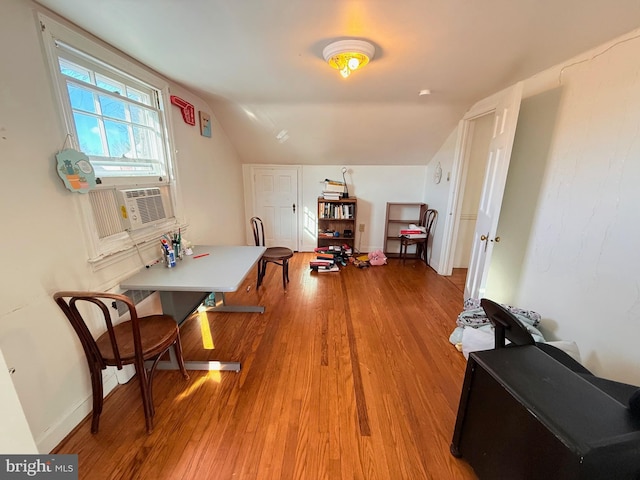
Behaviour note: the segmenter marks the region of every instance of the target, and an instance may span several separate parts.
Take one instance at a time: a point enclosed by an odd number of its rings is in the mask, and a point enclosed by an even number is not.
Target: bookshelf
[[[399,232],[401,228],[407,228],[409,224],[419,224],[421,218],[423,214],[427,209],[427,204],[423,203],[401,202],[387,202],[386,209],[384,252],[387,257],[391,258],[400,256],[400,241]],[[412,255],[415,256],[415,250]]]
[[[354,244],[356,228],[357,204],[357,199],[353,197],[329,200],[319,196],[317,203],[318,209],[318,226],[317,243],[318,247],[347,244],[354,251]],[[338,233],[337,237],[334,233]]]

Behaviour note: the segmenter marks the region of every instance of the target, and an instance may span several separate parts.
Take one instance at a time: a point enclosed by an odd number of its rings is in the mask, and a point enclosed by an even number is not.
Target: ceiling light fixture
[[[375,52],[375,48],[371,43],[361,40],[349,39],[334,42],[326,46],[323,51],[323,57],[328,64],[339,71],[343,78],[347,78],[354,70],[364,67],[373,57]]]

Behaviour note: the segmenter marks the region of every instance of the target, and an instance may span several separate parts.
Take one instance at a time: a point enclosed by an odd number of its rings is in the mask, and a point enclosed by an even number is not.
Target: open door
[[[489,150],[482,191],[473,240],[471,256],[466,282],[464,295],[465,299],[472,298],[480,298],[484,297],[489,265],[494,247],[500,240],[497,228],[515,133],[520,106],[522,91],[522,82],[500,93],[495,108],[494,128]]]

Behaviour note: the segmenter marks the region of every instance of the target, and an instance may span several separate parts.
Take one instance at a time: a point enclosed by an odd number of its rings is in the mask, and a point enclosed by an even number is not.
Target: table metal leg
[[[186,370],[222,371],[234,371],[239,372],[241,369],[241,362],[215,361],[185,361],[184,362]],[[156,369],[159,370],[177,370],[179,369],[174,348],[173,347],[169,349],[169,360],[158,362]],[[147,362],[149,367],[153,362]]]
[[[226,302],[224,292],[214,292],[215,300],[215,306],[207,307],[205,311],[218,312],[245,312],[264,313],[266,307],[255,305],[228,305]]]
[[[202,303],[209,295],[208,293],[183,291],[159,291],[163,313],[173,316],[173,317],[180,326]],[[241,371],[241,362],[184,360],[186,370]],[[206,311],[219,312],[251,312],[264,313],[266,307],[262,306],[238,305],[230,305],[226,304],[224,292],[214,292],[215,306],[211,307],[206,307]],[[169,348],[169,360],[159,362],[156,368],[160,370],[179,370],[174,348]]]

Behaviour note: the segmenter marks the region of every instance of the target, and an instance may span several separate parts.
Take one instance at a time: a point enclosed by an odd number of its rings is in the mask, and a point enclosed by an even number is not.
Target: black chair
[[[628,405],[640,415],[640,405],[631,405],[632,398],[639,400],[640,394],[635,395],[638,390],[636,386],[610,380],[596,376],[567,353],[552,345],[535,341],[533,337],[515,316],[503,306],[484,297],[481,301],[481,305],[495,329],[495,349],[504,348],[507,339],[511,342],[510,346],[534,345],[559,362],[580,376],[624,405]]]
[[[506,339],[510,340],[512,346],[535,345],[543,350],[558,361],[569,368],[574,372],[592,375],[592,373],[573,358],[565,352],[551,345],[535,341],[533,337],[522,323],[518,320],[516,316],[503,306],[489,299],[483,298],[481,301],[481,306],[484,310],[488,318],[494,327],[495,335],[495,349],[505,348]]]
[[[406,259],[408,246],[411,245],[416,245],[416,258],[422,258],[428,267],[429,263],[427,251],[430,232],[437,215],[437,211],[433,209],[426,209],[422,214],[418,225],[425,228],[426,237],[422,238],[410,238],[406,236],[400,236],[400,255],[404,263]]]
[[[138,317],[134,303],[127,296],[100,292],[60,291],[54,294],[53,298],[71,323],[79,338],[86,356],[91,378],[93,401],[93,414],[91,432],[97,434],[103,403],[102,371],[108,366],[114,366],[121,370],[123,365],[134,364],[139,383],[148,434],[153,431],[153,417],[155,413],[153,402],[152,389],[153,376],[159,360],[174,345],[178,364],[181,372],[185,379],[189,378],[183,360],[178,325],[172,316],[162,314]],[[90,311],[87,305],[93,305],[99,308],[98,316],[102,317],[106,331],[95,340],[80,311],[79,304],[87,307],[83,310],[87,315]],[[130,320],[113,325],[109,308],[106,302],[110,303],[118,300],[126,305],[130,314]],[[147,373],[146,361],[151,361],[151,367]]]
[[[286,247],[268,247],[258,263],[257,289],[261,286],[263,280],[266,273],[266,268],[268,263],[273,263],[282,267],[282,276],[283,288],[286,290],[289,281],[288,270],[288,261],[293,255],[293,251]],[[251,217],[251,223],[256,246],[266,246],[265,241],[264,226],[262,220],[258,217]]]

